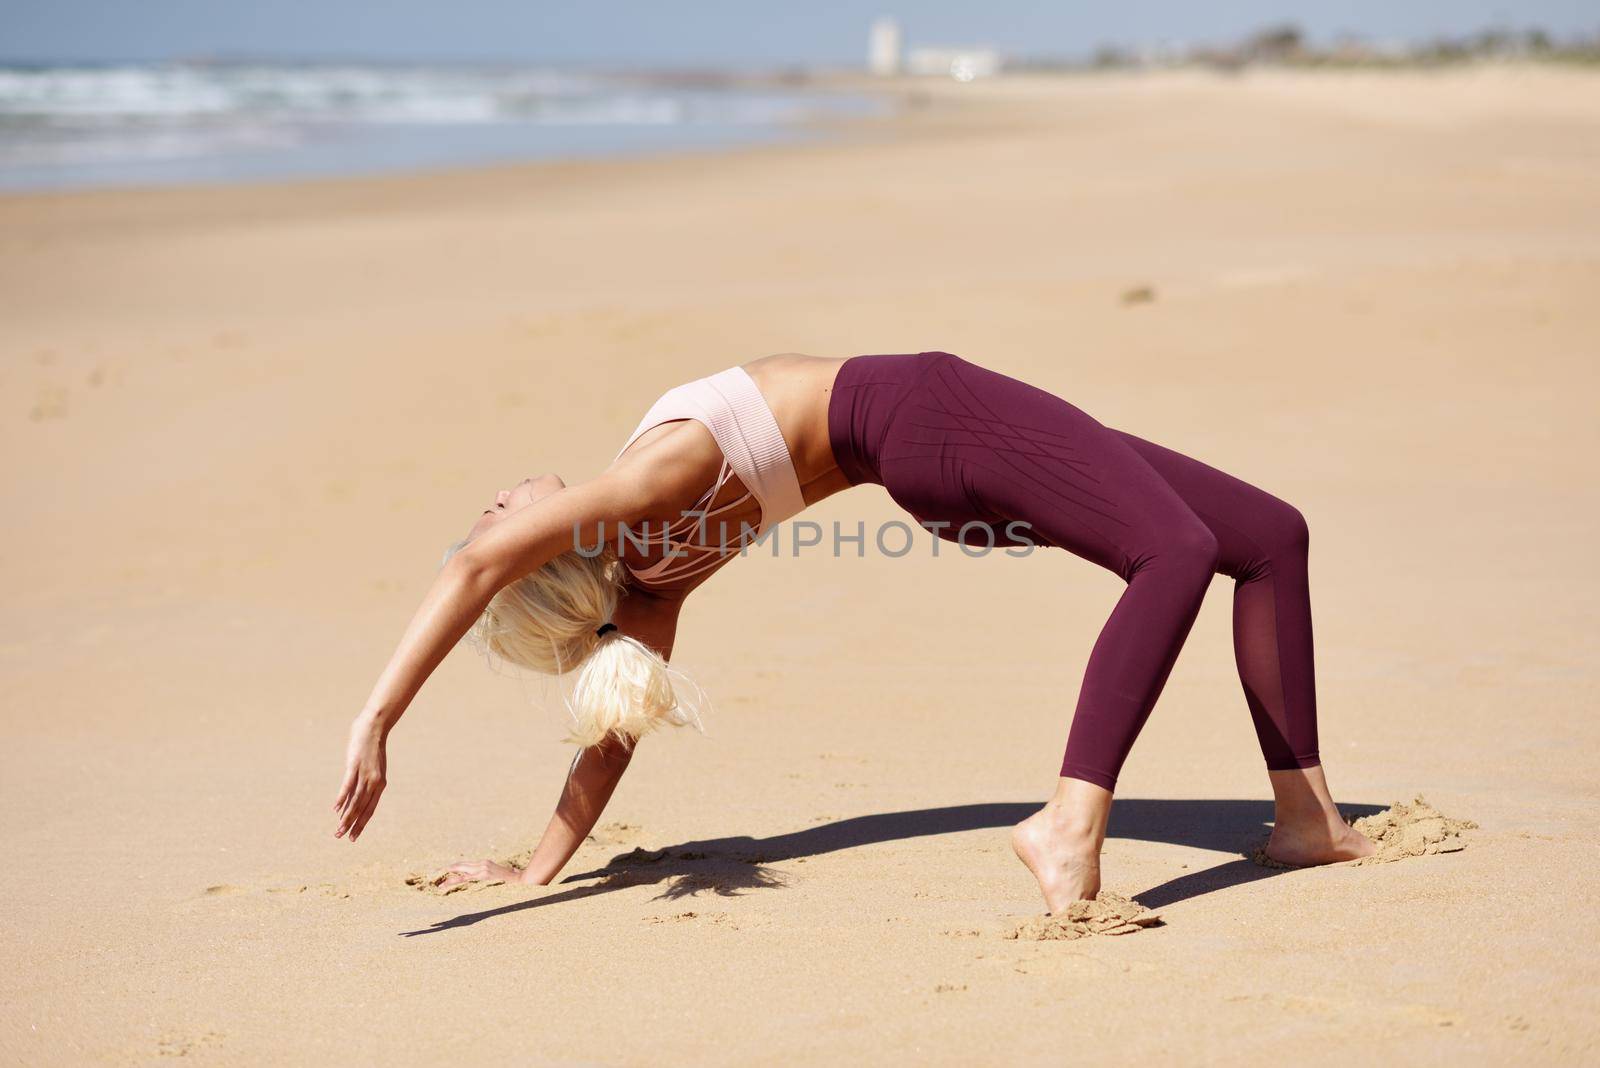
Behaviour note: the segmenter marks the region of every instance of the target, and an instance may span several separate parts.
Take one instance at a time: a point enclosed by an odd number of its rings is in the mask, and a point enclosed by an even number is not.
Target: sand
[[[1354,826],[1358,831],[1375,842],[1378,848],[1373,855],[1355,863],[1361,864],[1384,863],[1421,856],[1457,852],[1467,847],[1461,832],[1478,828],[1474,821],[1446,817],[1419,796],[1410,803],[1397,803],[1382,812],[1356,820]]]
[[[1119,894],[1103,890],[1094,899],[1071,903],[1063,912],[1032,917],[1017,924],[1006,937],[1017,940],[1048,941],[1065,941],[1097,935],[1118,936],[1134,933],[1161,924],[1160,915]]]
[[[0,197],[0,483],[9,506],[0,633],[0,830],[12,882],[0,943],[0,1064],[415,1063],[509,1058],[526,1063],[1282,1063],[1593,1063],[1600,1054],[1600,921],[1589,907],[1600,836],[1596,583],[1600,269],[1600,76],[1510,67],[1419,74],[1091,77],[936,86],[899,121],[851,126],[835,141],[710,155],[313,184]],[[772,350],[840,354],[948,349],[1058,392],[1103,421],[1189,452],[1293,500],[1310,520],[1323,755],[1336,797],[1355,819],[1420,793],[1449,816],[1477,821],[1462,851],[1383,864],[1274,872],[1243,856],[1268,831],[1270,796],[1231,659],[1228,581],[1219,579],[1123,776],[1104,861],[1105,888],[1162,916],[1134,937],[1007,939],[1042,904],[1007,835],[1051,789],[1084,661],[1121,587],[1114,575],[1065,555],[750,558],[715,578],[685,611],[676,659],[710,694],[705,730],[647,739],[592,840],[552,887],[489,886],[441,896],[406,884],[462,860],[524,856],[548,817],[570,757],[546,689],[492,673],[467,649],[447,660],[391,738],[388,794],[358,844],[332,839],[345,731],[447,546],[496,488],[529,474],[593,475],[665,386]],[[863,488],[824,503],[819,522],[894,517],[882,492]]]
[[[1462,851],[1467,844],[1461,832],[1479,828],[1475,821],[1446,817],[1419,795],[1411,802],[1397,802],[1388,808],[1353,821],[1352,826],[1376,844],[1376,850],[1372,855],[1344,863],[1351,866],[1388,863],[1411,858]],[[1290,869],[1298,866],[1283,863],[1267,856],[1264,842],[1250,851],[1250,857],[1259,866],[1278,869]]]

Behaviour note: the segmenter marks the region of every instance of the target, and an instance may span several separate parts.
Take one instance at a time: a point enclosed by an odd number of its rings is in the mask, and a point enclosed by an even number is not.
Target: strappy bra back
[[[727,538],[708,537],[709,544],[692,538],[719,531],[718,518],[754,498],[761,511],[757,537],[806,507],[792,458],[773,413],[750,375],[740,366],[671,389],[654,403],[618,454],[619,458],[642,434],[664,423],[692,418],[708,428],[724,457],[717,479],[688,513],[666,525],[665,533],[650,528],[650,544],[664,543],[666,553],[660,561],[644,569],[628,568],[633,578],[649,586],[676,583],[714,568],[723,558],[738,551],[741,531],[729,527]],[[736,499],[711,509],[719,493],[735,475],[747,491]]]

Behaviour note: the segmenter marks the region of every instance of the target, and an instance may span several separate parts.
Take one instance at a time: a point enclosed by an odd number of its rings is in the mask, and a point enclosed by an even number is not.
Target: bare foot
[[[1376,851],[1373,843],[1346,823],[1332,800],[1322,766],[1316,765],[1308,768],[1269,771],[1275,802],[1274,828],[1264,851],[1268,860],[1291,866],[1310,866],[1360,859]]]
[[[1269,860],[1291,866],[1312,866],[1359,859],[1375,852],[1375,844],[1335,815],[1322,814],[1316,817],[1276,823],[1264,851]]]
[[[1075,901],[1094,899],[1100,888],[1099,842],[1093,829],[1083,829],[1081,823],[1068,816],[1060,805],[1053,802],[1013,828],[1012,842],[1015,852],[1037,879],[1050,913],[1058,913]]]

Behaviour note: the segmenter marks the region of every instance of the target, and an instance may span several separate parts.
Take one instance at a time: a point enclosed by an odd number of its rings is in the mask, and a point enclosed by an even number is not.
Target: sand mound
[[[1409,803],[1399,802],[1381,812],[1357,819],[1351,826],[1376,844],[1377,850],[1372,856],[1349,862],[1352,866],[1389,862],[1418,856],[1459,851],[1465,848],[1465,842],[1460,836],[1461,831],[1478,827],[1474,821],[1452,819],[1444,816],[1419,795]],[[1284,869],[1296,867],[1268,857],[1262,844],[1251,851],[1250,858],[1261,867]]]
[[[1377,853],[1356,863],[1362,864],[1390,862],[1410,857],[1459,851],[1466,847],[1460,832],[1478,827],[1476,822],[1445,817],[1419,795],[1409,803],[1397,803],[1387,810],[1356,820],[1353,826],[1377,845]]]
[[[1069,940],[1095,935],[1119,935],[1131,933],[1161,923],[1160,915],[1130,899],[1114,893],[1103,891],[1094,900],[1073,902],[1062,914],[1048,914],[1023,920],[1005,937],[1020,940]]]

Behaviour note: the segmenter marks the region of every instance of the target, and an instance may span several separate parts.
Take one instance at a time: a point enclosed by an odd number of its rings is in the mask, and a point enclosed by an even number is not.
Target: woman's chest
[[[740,553],[741,547],[753,542],[761,525],[762,510],[759,502],[731,472],[726,469],[699,499],[674,513],[658,515],[616,532],[617,554],[635,582],[655,591],[680,591],[694,587]]]

